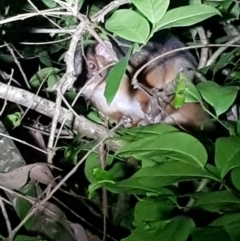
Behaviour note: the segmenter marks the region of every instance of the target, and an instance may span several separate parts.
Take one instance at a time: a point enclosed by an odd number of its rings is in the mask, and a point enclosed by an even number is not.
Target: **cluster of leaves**
[[[166,240],[186,240],[191,234],[192,240],[239,240],[240,235],[237,227],[240,221],[240,186],[239,179],[240,165],[239,161],[240,145],[240,140],[239,136],[218,138],[211,146],[214,153],[213,161],[209,156],[205,146],[198,140],[192,136],[167,125],[156,125],[152,126],[124,130],[119,138],[124,146],[116,153],[116,157],[125,158],[133,157],[142,162],[139,168],[130,178],[124,179],[124,166],[120,160],[113,162],[111,157],[107,163],[109,166],[108,171],[103,171],[99,166],[97,156],[93,153],[86,162],[85,173],[91,183],[89,187],[90,198],[98,188],[105,187],[111,192],[117,194],[127,193],[135,196],[137,200],[134,208],[134,217],[133,226],[125,226],[131,230],[132,234],[123,240],[144,240],[150,238],[154,240],[160,238]],[[188,182],[193,181],[198,182],[200,179],[200,185],[207,183],[216,188],[207,187],[197,193],[192,192],[186,193],[180,191],[181,183],[188,187]],[[188,210],[187,203],[182,201],[187,197],[195,200]],[[197,227],[197,222],[202,222],[205,227]],[[126,225],[126,220],[122,220],[122,224]],[[196,212],[189,216],[189,211]]]
[[[180,240],[207,241],[224,240],[239,240],[240,234],[237,228],[240,222],[240,182],[238,176],[240,172],[240,163],[239,159],[240,148],[239,121],[230,122],[221,118],[234,105],[238,93],[239,79],[239,67],[235,62],[239,54],[238,49],[223,54],[215,64],[201,70],[203,74],[211,73],[214,79],[225,68],[231,68],[231,75],[219,84],[212,81],[203,82],[195,86],[185,80],[183,76],[179,77],[174,104],[179,107],[185,102],[199,102],[215,122],[220,124],[226,131],[225,137],[218,137],[214,142],[205,137],[200,140],[173,127],[165,125],[157,125],[118,131],[117,140],[122,144],[122,148],[115,153],[107,156],[106,171],[100,168],[98,155],[94,153],[89,156],[85,165],[85,174],[89,182],[89,199],[93,199],[98,193],[98,189],[104,187],[114,196],[128,195],[135,200],[130,208],[120,209],[120,213],[128,215],[115,218],[119,224],[132,233],[123,240],[129,241],[150,239],[175,241]],[[127,66],[131,53],[146,44],[155,33],[164,29],[183,27],[188,27],[204,21],[211,17],[216,17],[219,23],[223,25],[239,18],[239,6],[237,2],[229,0],[217,1],[209,1],[191,0],[187,6],[172,8],[169,0],[131,0],[131,7],[117,10],[106,20],[104,27],[107,31],[130,41],[136,43],[126,56],[119,61],[111,70],[107,78],[105,93],[106,100],[110,104],[114,97]],[[42,45],[35,47],[19,47],[19,51],[24,58],[37,57],[43,67],[36,73],[30,76],[30,84],[37,89],[43,80],[46,84],[49,88],[60,79],[62,74],[62,69],[52,61],[52,56],[56,53],[60,55],[57,62],[61,62],[69,41],[64,39],[63,35],[55,35],[50,41],[56,40],[58,44]],[[77,23],[73,17],[66,14],[60,18],[51,18],[54,22],[64,29],[76,27]],[[89,145],[81,145],[80,149],[73,143],[73,147],[69,146],[66,150],[69,159],[74,159],[72,163],[76,162],[76,156],[83,149],[89,149]],[[22,220],[32,206],[22,201],[16,205],[18,214]],[[58,7],[57,1],[51,0],[42,0],[42,4],[48,8],[53,9]],[[133,165],[134,172],[131,176],[125,171],[129,166],[129,157],[138,160]],[[111,206],[112,217],[117,215],[118,204],[112,201]],[[25,228],[29,231],[35,231],[33,227],[34,218],[25,224]],[[1,54],[0,58],[5,61],[14,62],[11,56],[6,54]],[[97,4],[90,8],[90,13],[98,10]],[[211,111],[205,108],[204,101],[211,105]],[[202,187],[197,194],[192,186]],[[107,37],[105,30],[98,28],[103,36]],[[3,18],[8,16],[9,8],[5,8],[5,12]],[[11,23],[6,25],[6,31],[12,27]],[[26,9],[35,11],[29,4]],[[19,235],[16,240],[24,240]],[[80,8],[84,1],[79,1]],[[27,193],[32,197],[36,194]],[[191,28],[194,37],[196,33]],[[217,42],[224,41],[220,38]]]
[[[175,128],[165,125],[157,125],[120,131],[118,139],[123,147],[113,157],[109,155],[106,170],[100,168],[97,155],[93,154],[86,160],[85,173],[90,183],[89,189],[89,198],[93,197],[97,189],[104,187],[114,194],[123,195],[132,195],[135,199],[135,206],[131,206],[132,216],[131,225],[126,217],[122,218],[121,224],[132,232],[124,241],[145,240],[149,239],[156,240],[184,240],[203,241],[224,240],[239,240],[240,234],[237,227],[240,221],[240,189],[238,177],[240,169],[239,152],[240,154],[239,121],[232,122],[221,120],[221,116],[229,110],[236,100],[239,88],[239,79],[235,74],[235,79],[229,80],[230,84],[220,85],[212,81],[202,82],[196,86],[184,80],[184,76],[180,76],[175,97],[175,104],[179,107],[185,102],[198,102],[207,111],[214,121],[220,123],[227,131],[229,137],[219,137],[214,141],[200,141],[191,135],[181,132]],[[219,9],[223,15],[229,10],[230,3],[234,5],[232,9],[232,20],[235,12],[238,17],[239,11],[238,6],[230,1],[214,3],[207,1],[208,5],[200,4],[196,1],[191,5],[168,10],[169,1],[132,1],[136,9],[124,9],[118,10],[106,21],[105,26],[107,30],[124,38],[144,45],[155,32],[165,28],[189,26],[220,13]],[[106,99],[110,104],[118,87],[116,81],[120,80],[127,64],[127,55],[110,71],[105,92]],[[227,59],[234,58],[232,52],[221,56],[217,63],[203,70],[204,74],[211,69],[214,75],[228,65]],[[126,160],[133,157],[140,162],[135,173],[129,177],[124,174]],[[196,184],[198,192],[194,190],[181,190],[182,186],[188,187],[189,183]],[[205,108],[204,101],[212,107],[211,111]],[[112,208],[113,216],[117,208],[114,204]],[[113,75],[115,76],[113,85],[111,80]]]

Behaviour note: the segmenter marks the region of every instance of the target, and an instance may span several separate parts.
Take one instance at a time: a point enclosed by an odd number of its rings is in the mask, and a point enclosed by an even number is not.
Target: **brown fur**
[[[109,70],[105,70],[97,79],[94,84],[90,84],[84,93],[85,97],[90,100],[97,109],[106,116],[117,122],[121,120],[123,116],[127,116],[131,118],[133,126],[137,125],[144,117],[144,113],[149,109],[150,97],[140,89],[133,89],[130,80],[136,69],[143,63],[148,61],[154,57],[159,55],[171,49],[171,44],[168,43],[168,48],[162,47],[158,49],[158,51],[151,56],[151,52],[146,52],[142,55],[135,54],[130,60],[128,71],[130,75],[125,74],[120,84],[119,88],[111,105],[109,106],[106,102],[104,96],[105,83],[104,81]],[[157,60],[147,67],[139,77],[139,82],[148,87],[163,89],[167,84],[176,79],[177,76],[181,68],[185,69],[189,67],[192,68],[193,66],[190,59],[188,59],[189,53],[188,56],[181,53],[163,59]],[[200,105],[196,103],[185,103],[181,108],[175,109],[173,106],[173,102],[166,105],[163,114],[162,112],[163,118],[161,122],[173,125],[177,123],[185,127],[198,128],[202,127],[204,125],[209,126],[210,120],[207,114],[205,113]],[[97,71],[112,62],[112,59],[108,59],[104,54],[99,55],[95,52],[85,54],[88,61],[94,62],[97,67]],[[97,74],[88,69],[89,78]],[[189,58],[194,58],[191,55]]]

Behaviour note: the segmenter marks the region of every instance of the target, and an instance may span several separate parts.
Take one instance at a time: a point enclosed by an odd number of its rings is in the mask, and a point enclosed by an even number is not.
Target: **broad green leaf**
[[[100,168],[100,164],[99,155],[96,153],[91,153],[88,157],[85,162],[84,171],[86,177],[90,183],[94,183],[98,181],[94,174],[94,169],[96,168]],[[113,161],[113,157],[112,157],[108,155],[106,165],[111,165],[112,161]]]
[[[115,180],[122,180],[126,175],[126,162],[120,162],[120,161],[116,163],[108,170],[110,172],[114,179]]]
[[[145,43],[148,38],[150,30],[150,27],[148,21],[143,17],[139,14],[132,10],[131,10],[121,9],[123,10],[118,10],[114,12],[112,16],[107,20],[105,24],[105,28],[109,31],[123,38],[134,42],[141,43]]]
[[[113,193],[120,193],[139,194],[153,193],[155,194],[168,196],[172,196],[174,194],[166,188],[162,188],[158,185],[154,183],[149,185],[147,182],[146,186],[144,183],[139,182],[136,180],[125,181],[117,182],[106,180],[104,180],[90,185],[88,189],[89,193],[90,198],[91,197],[97,189],[104,187]]]
[[[195,225],[192,219],[191,219],[187,217],[179,216],[175,216],[171,221],[165,222],[160,223],[160,225],[156,225],[151,228],[149,226],[149,229],[141,227],[135,229],[130,236],[124,239],[121,240],[123,241],[139,241],[152,240],[175,241],[187,241],[188,237],[190,234]]]
[[[138,171],[130,178],[121,182],[119,182],[119,184],[131,181],[132,180],[136,180],[140,181],[145,184],[152,183],[155,179],[157,183],[152,185],[154,186],[156,185],[161,187],[162,186],[168,185],[179,181],[195,179],[196,178],[205,178],[209,179],[218,180],[213,174],[204,169],[200,167],[195,166],[177,161],[172,161],[149,167],[143,168]]]
[[[53,8],[57,7],[57,3],[55,1],[51,0],[42,0],[43,3],[49,8]]]
[[[233,20],[239,19],[239,6],[238,2],[235,2],[231,0],[219,0],[215,1],[211,0],[206,0],[203,2],[211,6],[216,7],[221,11],[224,17],[224,22],[230,23]]]
[[[165,124],[154,124],[154,125],[135,127],[134,127],[130,129],[123,129],[117,132],[123,135],[129,135],[135,137],[139,137],[137,138],[143,137],[155,135],[160,135],[166,133],[174,132],[178,132],[180,131],[176,128],[172,126]]]
[[[218,61],[214,64],[210,66],[209,66],[213,71],[213,72],[214,77],[216,73],[220,70],[221,70],[228,65],[232,63],[233,64],[235,64],[235,60],[237,52],[239,51],[238,48],[234,48],[234,49],[228,51],[230,52],[223,53],[220,55]],[[231,72],[230,75],[232,77],[233,77]],[[230,39],[226,40],[229,41],[229,40]]]
[[[191,236],[193,241],[233,241],[228,234],[224,229],[223,227],[212,227],[210,228],[198,228],[194,229]]]
[[[197,102],[201,103],[202,101],[202,99],[200,94],[197,88],[194,84],[189,81],[186,83],[185,94],[185,101],[186,103],[191,102]]]
[[[229,191],[215,191],[217,192],[207,193],[197,193],[192,197],[196,199],[196,200],[192,207],[194,208],[198,208],[206,210],[212,212],[233,212],[240,211],[240,198],[236,195],[233,193]]]
[[[93,170],[93,174],[97,181],[98,180],[108,180],[112,181],[113,179],[113,178],[112,174],[108,171],[104,170],[100,168],[96,168]]]
[[[14,239],[14,241],[46,241],[46,239],[42,239],[35,237],[28,236],[22,235],[17,235]]]
[[[24,219],[24,218],[31,209],[32,208],[32,204],[27,200],[24,199],[20,197],[15,197],[17,198],[13,199],[13,206],[17,214],[21,220]],[[33,183],[30,183],[21,188],[21,193],[24,193],[25,195],[34,197],[36,196],[36,192],[35,187]],[[36,222],[36,216],[34,215],[28,219],[24,224],[24,226],[29,232],[34,226],[34,222]]]
[[[197,5],[195,4],[201,4],[203,2],[200,0],[189,0],[189,5],[195,5],[193,4]]]
[[[224,215],[210,223],[209,227],[210,226],[225,226],[232,223],[236,223],[236,222],[240,223],[240,213],[232,213]]]
[[[128,63],[132,49],[129,49],[129,50],[126,56],[121,59],[109,72],[106,79],[106,85],[104,93],[104,95],[108,104],[112,104],[111,103],[115,96],[117,92],[124,75],[127,68]]]
[[[48,88],[54,87],[52,86],[57,83],[61,78],[59,75],[50,75],[47,80],[47,84]]]
[[[217,9],[207,5],[202,4],[200,5],[193,5],[185,6],[173,9],[167,12],[166,13],[162,18],[156,25],[156,31],[163,29],[175,27],[188,26],[190,26],[197,23],[202,21],[215,15],[221,15],[219,11]]]
[[[240,137],[221,137],[223,138],[218,138],[215,145],[215,164],[217,168],[220,171],[221,175],[222,180],[226,174],[232,169],[240,166],[240,161],[239,163],[240,157]]]
[[[97,111],[91,111],[87,114],[87,118],[88,118],[92,121],[99,124],[102,124],[103,122],[99,115]]]
[[[209,103],[215,110],[217,115],[218,116],[226,112],[233,103],[237,95],[239,87],[229,86],[219,86],[218,84],[208,81],[210,82],[201,82],[201,83],[197,85],[197,87],[205,101]]]
[[[3,54],[1,52],[0,56],[0,60],[4,61],[2,62],[10,63],[14,63],[14,59],[11,55]]]
[[[222,226],[214,225],[210,224],[210,227],[201,229],[199,228],[193,231],[193,241],[239,241],[240,239],[240,231],[239,227],[240,223],[239,220],[235,219],[229,220],[231,219],[230,217],[226,217],[227,220],[223,220],[224,218],[225,217],[220,217],[221,221],[215,223],[218,224],[223,223],[223,225]]]
[[[207,161],[207,153],[204,147],[197,139],[192,136],[182,132],[174,132],[172,133],[166,133],[161,135],[157,135],[149,136],[145,138],[140,138],[139,140],[129,143],[118,150],[116,154],[124,157],[132,156],[140,160],[149,158],[160,157],[165,157],[169,158],[173,160],[178,160],[182,162],[186,162],[190,164],[199,166],[203,167]]]
[[[161,236],[161,240],[168,241],[187,241],[192,229],[196,226],[195,225],[192,219],[188,217],[179,216],[175,216],[171,221],[161,232],[159,236],[160,238]]]
[[[45,80],[51,76],[56,79],[56,82],[59,78],[58,73],[61,71],[57,68],[49,67],[45,68],[44,68],[40,70],[35,74],[31,77],[30,82],[30,83],[34,88],[38,88],[40,84],[40,81],[44,81]]]
[[[170,218],[171,217],[171,213],[173,209],[175,206],[173,202],[168,199],[164,199],[161,197],[160,197],[153,199],[149,199],[145,198],[140,200],[135,207],[134,213],[135,221],[136,222],[141,222],[139,221],[148,222],[162,220],[162,221]]]
[[[51,59],[48,53],[48,51],[44,50],[45,51],[41,51],[38,55],[39,59],[41,62],[42,63],[46,66],[48,67],[52,67],[52,64]]]
[[[238,168],[234,168],[231,172],[231,178],[232,182],[236,189],[238,189],[239,192],[240,190],[240,177],[239,179],[240,175],[240,167],[236,167]]]
[[[145,1],[139,0],[131,0],[132,3],[146,16],[151,23],[156,24],[164,15],[167,10],[168,7],[170,2],[169,0],[143,0]]]
[[[151,193],[162,194],[164,191],[160,188],[183,181],[188,181],[201,178],[211,179],[217,181],[219,181],[217,177],[210,172],[200,167],[193,166],[186,163],[182,163],[177,161],[173,161],[171,162],[167,162],[153,166],[146,167],[139,170],[133,176],[128,179],[119,182],[107,181],[100,181],[90,187],[90,191],[92,192],[101,187],[105,187],[112,192],[116,193],[120,192],[137,193]]]

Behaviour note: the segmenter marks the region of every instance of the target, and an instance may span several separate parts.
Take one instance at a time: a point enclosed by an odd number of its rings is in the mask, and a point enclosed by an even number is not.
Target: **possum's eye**
[[[88,61],[88,67],[91,72],[92,70],[92,72],[97,70],[97,65],[92,61]]]

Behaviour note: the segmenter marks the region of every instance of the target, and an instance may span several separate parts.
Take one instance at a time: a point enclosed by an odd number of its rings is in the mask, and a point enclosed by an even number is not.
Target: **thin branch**
[[[198,69],[205,67],[207,62],[208,56],[208,48],[202,48],[201,51],[200,61],[199,62]],[[208,44],[208,40],[204,29],[203,27],[198,27],[196,28],[201,42],[201,44],[205,45]]]
[[[35,146],[30,144],[25,141],[21,140],[17,138],[15,138],[9,135],[2,133],[0,133],[0,136],[2,136],[18,142],[28,146],[32,148],[37,150],[38,151],[43,152],[41,153],[47,154],[47,152]]]
[[[191,49],[203,48],[210,47],[222,47],[221,50],[224,48],[224,50],[229,47],[240,47],[240,45],[238,45],[230,43],[225,43],[227,44],[214,44],[200,45],[188,46],[175,49],[172,50],[164,53],[152,59],[142,66],[136,71],[132,79],[132,84],[134,87],[135,88],[139,88],[139,83],[138,85],[137,78],[138,76],[143,70],[144,69],[155,61],[168,55],[174,53]],[[240,39],[240,36],[239,37]]]
[[[102,241],[105,241],[106,237],[106,224],[108,213],[108,200],[107,189],[103,187],[102,190],[102,205],[103,223],[103,236]],[[100,164],[102,170],[105,170],[106,162],[106,154],[105,145],[103,144],[101,144],[98,149]]]
[[[197,188],[195,192],[196,193],[202,191],[207,185],[210,181],[209,179],[202,179]],[[184,212],[186,212],[190,210],[193,206],[195,202],[195,199],[194,198],[190,198],[190,199],[184,209]]]
[[[61,92],[62,96],[69,88],[71,88],[76,78],[74,66],[74,59],[77,46],[78,42],[82,37],[86,30],[86,28],[90,31],[88,27],[86,27],[86,21],[80,23],[77,27],[75,32],[72,36],[72,38],[70,42],[69,48],[65,56],[65,60],[67,67],[67,68],[66,72],[62,78],[55,87],[57,91],[57,94],[55,110],[55,114],[52,121],[52,125],[48,143],[48,151],[49,149],[48,162],[52,164],[52,160],[54,153],[53,147],[54,145],[55,134],[57,127],[58,119],[60,116],[60,114],[62,99],[59,93]],[[109,12],[107,12],[112,10],[111,3],[105,7],[103,12],[103,10],[99,11],[101,18],[102,18]],[[123,1],[122,2],[118,0],[119,1],[114,1],[116,7],[120,6],[121,4],[125,4],[126,2],[122,3]],[[108,11],[105,10],[107,9]]]
[[[22,68],[20,63],[17,58],[13,50],[10,45],[5,42],[4,43],[6,44],[7,48],[9,51],[14,60],[14,61],[18,68],[21,74],[26,85],[28,89],[31,89],[31,87],[28,82],[28,80]]]
[[[240,40],[240,35],[239,35],[235,37],[231,40],[226,43],[225,46],[221,47],[217,50],[214,53],[208,61],[206,66],[209,66],[214,63],[219,56],[229,47],[233,44],[239,42]]]
[[[34,17],[41,15],[38,13],[26,13],[24,14],[19,14],[15,16],[11,17],[8,18],[0,21],[0,25],[1,25],[12,22],[16,21],[23,20]],[[55,16],[56,15],[72,15],[69,13],[65,12],[61,12],[59,11],[64,9],[60,7],[61,8],[57,8],[44,10],[41,11],[42,14],[46,14]]]
[[[0,112],[0,117],[1,117],[7,105],[7,98],[4,98],[4,103],[2,108]],[[6,92],[6,97],[8,94],[8,90],[12,80],[12,76],[13,76],[14,71],[12,68],[10,78],[10,80],[8,81],[8,85],[7,83],[8,88]]]
[[[60,29],[63,30],[63,28],[62,28],[51,19],[45,14],[41,11],[33,4],[31,0],[27,0],[30,5],[35,9],[38,14],[39,12],[39,15],[43,16],[45,18],[55,26]]]
[[[51,101],[38,96],[30,92],[16,87],[10,86],[1,82],[0,83],[0,98],[3,99],[7,98],[7,100],[23,106],[28,107],[30,102],[32,104],[30,108],[48,117],[53,118],[55,111],[55,103]],[[67,109],[61,106],[61,113],[58,120],[60,124],[64,122],[66,118],[66,126],[70,127],[89,138],[93,139],[98,140],[102,139],[108,132],[108,130],[102,126],[94,123],[83,116],[79,115],[75,119],[73,114]],[[120,147],[119,143],[111,139],[109,139],[106,143],[111,150],[116,150]],[[9,94],[6,96],[6,92]],[[34,103],[33,101],[34,98]]]
[[[4,219],[5,219],[6,224],[9,236],[8,240],[11,241],[13,240],[12,231],[11,223],[10,222],[7,212],[5,208],[5,206],[3,202],[2,196],[0,196],[0,205]]]
[[[113,10],[121,6],[126,4],[130,4],[132,2],[129,0],[116,0],[114,1],[113,1],[106,6],[101,10],[99,11],[90,18],[92,22],[102,22],[104,21],[104,17],[108,14]]]
[[[88,151],[72,170],[56,185],[53,189],[40,203],[35,205],[32,209],[25,217],[20,223],[12,232],[13,238],[16,234],[27,221],[28,219],[32,217],[38,208],[39,207],[40,207],[49,200],[58,189],[74,174],[83,162],[87,159],[89,155],[93,152],[101,145],[105,142],[105,140],[109,138],[113,132],[123,123],[120,123],[117,125],[109,131],[109,133],[97,144],[89,151]]]

